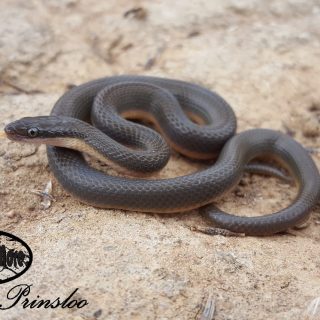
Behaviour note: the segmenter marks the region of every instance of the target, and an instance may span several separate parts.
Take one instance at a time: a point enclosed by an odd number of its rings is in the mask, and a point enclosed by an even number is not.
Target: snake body
[[[148,212],[177,212],[202,207],[201,212],[218,226],[232,231],[255,235],[262,235],[276,233],[301,223],[307,218],[320,197],[320,179],[318,170],[312,159],[304,148],[290,137],[282,133],[266,129],[253,129],[234,135],[236,130],[236,119],[234,113],[228,103],[215,93],[200,86],[176,80],[143,76],[116,76],[95,80],[76,87],[64,94],[56,103],[51,114],[52,123],[62,132],[60,142],[52,146],[47,146],[49,165],[56,178],[67,191],[81,200],[94,206]],[[285,166],[298,186],[298,193],[294,201],[286,208],[278,212],[263,216],[253,217],[241,217],[225,213],[212,205],[212,201],[226,192],[238,183],[247,164],[253,159],[264,156],[275,159]],[[112,176],[101,172],[89,166],[79,151],[63,148],[81,144],[77,149],[84,151],[88,148],[99,154],[105,153],[109,160],[131,172],[150,172],[158,170],[166,164],[170,153],[167,145],[159,135],[147,127],[125,120],[122,116],[133,118],[142,118],[153,122],[171,146],[181,153],[194,158],[207,159],[218,155],[217,162],[206,169],[188,175],[167,179],[153,179]],[[7,135],[14,131],[13,125],[7,127]],[[24,128],[28,127],[29,118],[24,120]],[[96,128],[86,123],[89,118]],[[69,146],[61,143],[68,138]]]

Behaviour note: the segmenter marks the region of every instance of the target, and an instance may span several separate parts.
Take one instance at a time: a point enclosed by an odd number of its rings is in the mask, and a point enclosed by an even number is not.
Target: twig
[[[40,90],[29,90],[22,88],[19,86],[10,82],[7,80],[2,79],[1,82],[6,85],[12,88],[21,93],[30,94],[35,94],[44,93]]]
[[[229,230],[220,228],[212,227],[195,227],[193,226],[189,228],[191,229],[189,230],[193,231],[206,234],[209,235],[218,235],[230,237],[243,237],[246,235],[243,233],[239,233],[233,232]]]
[[[147,10],[142,7],[135,7],[137,8],[133,8],[126,11],[123,15],[125,18],[132,17],[138,20],[145,20],[147,17]]]
[[[164,45],[159,48],[158,49],[155,55],[147,60],[147,61],[144,66],[144,70],[149,70],[154,66],[156,62],[162,54],[164,52],[165,48],[165,46]]]

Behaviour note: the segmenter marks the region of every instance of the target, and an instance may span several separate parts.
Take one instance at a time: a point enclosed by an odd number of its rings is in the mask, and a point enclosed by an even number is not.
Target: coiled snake
[[[266,129],[253,129],[234,135],[236,130],[236,118],[230,106],[217,94],[197,85],[170,79],[142,76],[115,76],[96,80],[78,86],[65,93],[56,103],[50,116],[26,118],[16,121],[6,126],[5,131],[8,138],[17,141],[48,144],[47,150],[50,167],[56,178],[68,192],[85,202],[97,207],[116,208],[148,212],[176,212],[201,207],[201,212],[220,227],[250,235],[262,235],[276,233],[303,222],[309,215],[312,208],[320,199],[320,179],[318,169],[306,150],[290,137],[282,133]],[[275,159],[285,166],[299,187],[298,195],[288,207],[278,212],[263,216],[253,217],[241,217],[228,214],[211,205],[212,201],[226,192],[238,183],[248,163],[253,159],[264,156]],[[136,175],[149,173],[159,170],[167,163],[170,153],[168,145],[158,133],[142,125],[124,119],[134,118],[152,121],[172,148],[189,157],[201,159],[208,159],[218,155],[216,163],[204,170],[183,176],[167,179],[150,179],[135,177],[130,178],[107,175],[89,166],[80,151],[88,153]]]

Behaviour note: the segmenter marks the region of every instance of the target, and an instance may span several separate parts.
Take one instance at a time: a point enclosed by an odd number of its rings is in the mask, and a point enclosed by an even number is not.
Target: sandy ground
[[[0,229],[14,234],[26,241],[33,250],[34,260],[30,270],[17,280],[1,285],[0,304],[5,304],[7,290],[16,285],[24,283],[32,284],[30,299],[65,297],[78,287],[77,297],[88,301],[89,305],[81,309],[23,309],[21,305],[0,312],[0,319],[200,319],[202,305],[211,296],[216,308],[214,319],[306,319],[306,310],[311,301],[320,296],[320,208],[315,208],[307,228],[288,234],[262,238],[248,237],[242,238],[210,236],[192,231],[193,226],[207,226],[196,211],[172,215],[166,215],[96,209],[80,203],[65,192],[54,179],[48,167],[45,148],[0,141]],[[145,74],[172,77],[201,84],[218,92],[233,106],[238,118],[238,131],[260,127],[277,129],[291,134],[306,147],[319,147],[320,141],[320,4],[318,0],[262,1],[255,0],[197,1],[59,0],[2,0],[0,4],[0,127],[22,116],[47,115],[60,95],[73,85],[104,76],[119,74]],[[237,214],[255,215],[275,211],[287,205],[295,196],[294,188],[275,179],[247,175],[239,187],[218,203],[223,208]],[[174,155],[160,176],[171,177],[200,169],[201,165]],[[53,181],[53,195],[56,200],[48,210],[41,210],[41,198],[32,191],[43,190],[49,180]],[[320,154],[312,156],[320,167]],[[309,319],[320,319],[319,314]]]

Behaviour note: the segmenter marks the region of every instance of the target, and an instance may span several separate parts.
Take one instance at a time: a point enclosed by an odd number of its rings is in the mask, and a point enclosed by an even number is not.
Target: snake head
[[[83,124],[84,123],[79,120],[69,117],[55,116],[40,116],[36,117],[26,117],[15,121],[8,124],[4,129],[4,131],[8,139],[19,142],[24,142],[40,144],[45,144],[56,145],[55,140],[59,138],[79,136],[79,130],[77,130],[80,121]]]

